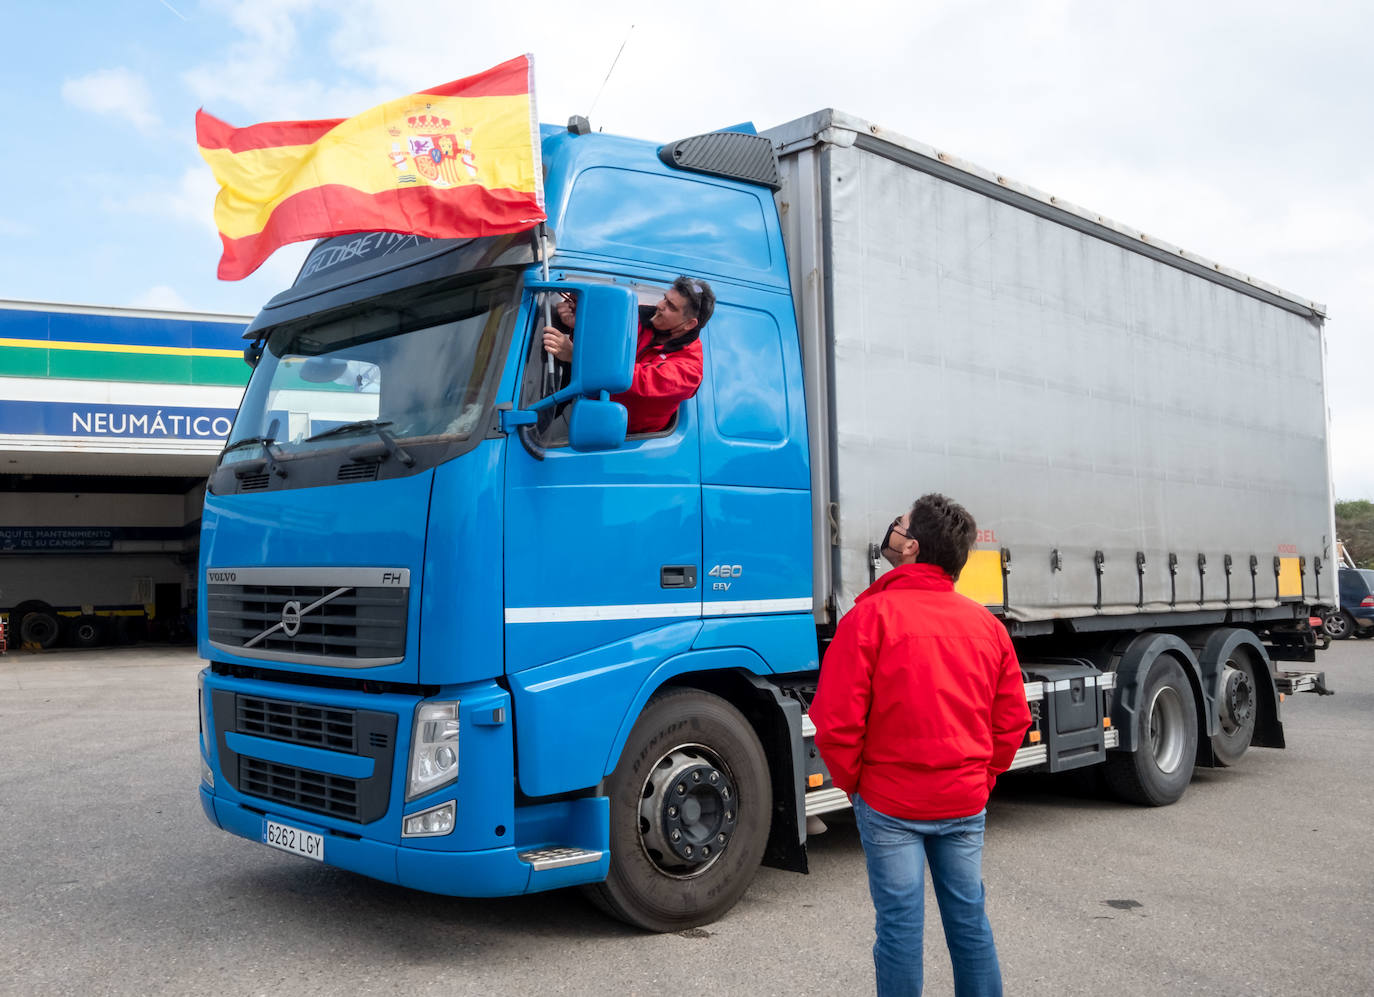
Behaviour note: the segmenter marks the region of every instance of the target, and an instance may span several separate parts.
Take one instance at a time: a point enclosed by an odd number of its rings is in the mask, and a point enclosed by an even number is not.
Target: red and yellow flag
[[[219,279],[238,280],[254,272],[276,248],[287,243],[363,231],[391,231],[440,238],[469,238],[525,230],[545,219],[538,128],[534,106],[532,57],[524,55],[482,73],[380,105],[349,119],[266,123],[235,129],[201,110],[196,117],[197,141],[221,188],[215,203],[215,219],[224,247],[218,270]]]

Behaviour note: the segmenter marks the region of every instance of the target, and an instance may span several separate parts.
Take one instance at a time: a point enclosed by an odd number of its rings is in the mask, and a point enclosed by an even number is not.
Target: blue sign
[[[77,402],[0,401],[0,435],[77,437],[92,439],[157,440],[224,440],[231,431],[234,409],[151,406]]]
[[[110,528],[94,527],[35,527],[0,527],[0,551],[107,550],[113,547],[116,531]]]

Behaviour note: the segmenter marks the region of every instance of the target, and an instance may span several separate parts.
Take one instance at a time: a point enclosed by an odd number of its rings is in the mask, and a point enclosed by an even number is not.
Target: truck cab
[[[379,232],[336,237],[314,247],[293,287],[272,299],[248,329],[246,356],[256,367],[205,500],[201,552],[202,803],[210,820],[228,831],[391,882],[454,895],[499,895],[599,882],[602,902],[633,921],[663,928],[705,920],[699,903],[664,907],[610,861],[617,848],[652,864],[655,889],[687,879],[721,893],[715,910],[733,903],[762,857],[770,831],[772,779],[759,738],[795,739],[802,711],[762,677],[815,669],[818,655],[812,595],[810,471],[800,352],[779,219],[767,178],[727,176],[711,165],[729,157],[707,149],[690,172],[647,142],[545,128],[542,138],[552,243],[520,235],[452,242]],[[654,302],[681,272],[711,282],[719,303],[703,333],[704,381],[662,432],[626,437],[622,407],[607,399],[629,383],[638,305]],[[745,710],[756,718],[720,742],[641,759],[645,710],[672,688],[690,720],[729,728]],[[574,358],[563,382],[549,383],[541,343],[548,299],[566,291],[578,300]],[[792,812],[776,852],[797,852],[800,815]],[[741,132],[718,142],[757,149],[768,141]],[[678,779],[692,788],[674,802]]]

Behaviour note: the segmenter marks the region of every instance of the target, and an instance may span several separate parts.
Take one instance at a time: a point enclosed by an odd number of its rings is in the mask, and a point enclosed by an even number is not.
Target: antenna
[[[626,35],[613,60],[600,88],[595,96],[587,114],[587,118],[590,119],[597,103],[605,88],[606,84],[609,80],[613,72],[633,30],[635,24],[631,24],[628,29]]]

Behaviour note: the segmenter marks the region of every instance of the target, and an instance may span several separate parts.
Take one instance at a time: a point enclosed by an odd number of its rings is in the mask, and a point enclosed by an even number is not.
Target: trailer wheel
[[[1225,662],[1220,680],[1217,703],[1219,730],[1211,739],[1213,754],[1220,764],[1227,766],[1236,764],[1246,752],[1254,734],[1259,706],[1255,666],[1248,653],[1237,648]]]
[[[49,612],[29,612],[24,616],[20,625],[21,644],[36,644],[44,650],[52,647],[57,641],[60,634],[60,630],[57,617]]]
[[[1346,639],[1350,637],[1355,626],[1352,618],[1344,610],[1334,610],[1322,617],[1322,628],[1327,635],[1333,639]]]
[[[657,932],[678,931],[716,920],[736,903],[756,874],[764,851],[771,819],[772,793],[766,758],[756,735],[743,715],[723,699],[694,690],[672,690],[651,700],[633,727],[614,773],[610,777],[610,865],[606,880],[589,888],[590,899],[605,911],[633,925]]]
[[[1111,789],[1128,802],[1151,806],[1169,805],[1180,798],[1191,780],[1197,748],[1198,732],[1196,706],[1191,688],[1179,662],[1170,655],[1161,654],[1153,662],[1143,683],[1140,705],[1132,720],[1136,726],[1136,750],[1129,752],[1109,752],[1104,774]]]
[[[72,646],[80,648],[89,648],[98,646],[104,643],[105,635],[104,621],[93,615],[81,615],[70,623],[67,640]]]

